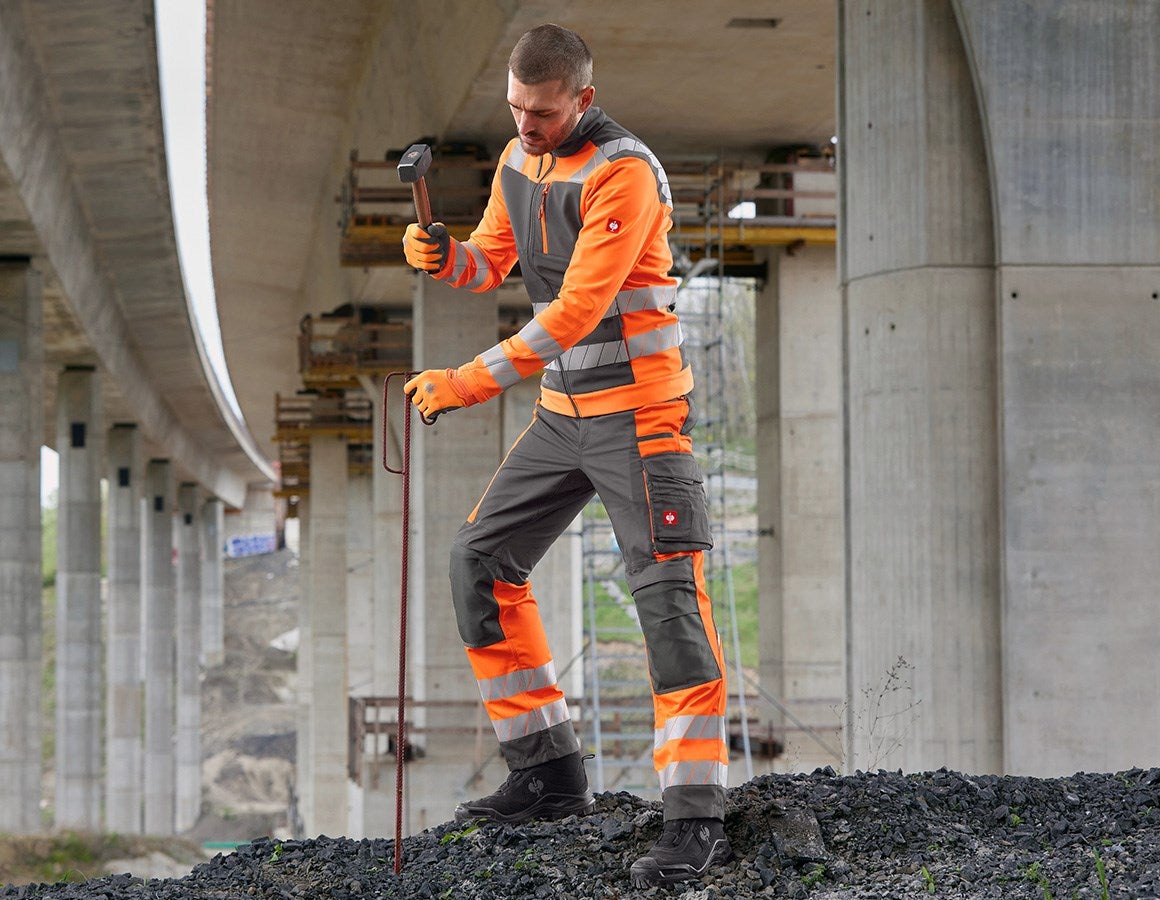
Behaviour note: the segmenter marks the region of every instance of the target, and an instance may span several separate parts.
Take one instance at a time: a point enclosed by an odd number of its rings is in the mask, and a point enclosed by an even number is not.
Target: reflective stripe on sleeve
[[[524,692],[555,685],[557,680],[553,661],[534,668],[515,671],[504,675],[478,681],[481,695],[484,701],[491,701],[512,697]]]
[[[560,345],[539,322],[534,319],[528,322],[519,332],[518,336],[525,341],[534,354],[546,364],[554,360],[564,352]]]
[[[519,382],[521,378],[514,366],[504,353],[500,346],[496,345],[479,355],[489,373],[501,389],[506,389]]]
[[[619,291],[603,317],[608,318],[613,316],[650,309],[654,310],[667,308],[674,303],[677,290],[677,285],[656,285]]]
[[[679,321],[668,325],[628,338],[629,357],[633,359],[675,348],[681,345],[683,341],[683,335]]]
[[[493,725],[498,739],[502,742],[511,740],[547,729],[571,719],[565,698],[561,698],[534,710],[506,719],[493,720]]]
[[[475,262],[476,266],[476,275],[462,287],[472,290],[482,287],[486,282],[488,278],[490,270],[486,258],[480,249],[469,243],[465,244],[461,243],[460,247],[467,250],[471,255]]]
[[[718,761],[692,761],[673,762],[658,772],[661,791],[670,787],[680,785],[717,785],[725,788],[727,777],[727,766]]]

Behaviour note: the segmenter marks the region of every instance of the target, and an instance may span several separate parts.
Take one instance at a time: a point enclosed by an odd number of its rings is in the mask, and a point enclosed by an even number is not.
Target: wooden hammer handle
[[[425,229],[432,224],[432,216],[429,197],[424,177],[420,177],[416,182],[411,183],[413,198],[419,225]]]

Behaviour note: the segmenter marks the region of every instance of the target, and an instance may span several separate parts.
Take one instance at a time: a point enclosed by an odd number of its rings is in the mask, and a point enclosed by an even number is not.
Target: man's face
[[[559,80],[530,85],[519,82],[509,70],[507,100],[515,121],[522,149],[530,155],[544,155],[556,149],[568,137],[592,102],[595,88],[588,86],[578,95],[571,94]]]

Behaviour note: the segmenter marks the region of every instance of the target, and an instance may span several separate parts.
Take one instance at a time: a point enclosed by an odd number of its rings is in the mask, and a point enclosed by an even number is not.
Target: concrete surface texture
[[[1141,635],[1154,632],[1157,521],[1156,384],[1160,371],[1156,292],[1160,236],[1156,216],[1158,69],[1150,38],[1160,27],[1160,4],[1063,3],[1044,8],[963,0],[952,4],[842,4],[843,280],[845,287],[848,382],[851,680],[853,758],[869,764],[873,746],[883,747],[885,764],[912,768],[935,765],[1056,775],[1080,769],[1111,770],[1155,757],[1158,722],[1140,715],[1140,686],[1156,683],[1156,656],[1143,650]],[[907,660],[905,690],[873,692],[899,656]],[[865,732],[885,722],[880,740]]]

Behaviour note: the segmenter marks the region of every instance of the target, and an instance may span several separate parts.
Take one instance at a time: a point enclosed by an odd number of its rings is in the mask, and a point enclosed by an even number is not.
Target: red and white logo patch
[[[611,233],[618,233],[623,223],[619,220],[614,218],[610,218],[607,223],[606,230]]]
[[[666,526],[675,526],[679,524],[677,510],[664,510],[662,513],[662,520]]]

